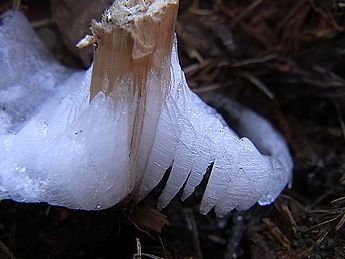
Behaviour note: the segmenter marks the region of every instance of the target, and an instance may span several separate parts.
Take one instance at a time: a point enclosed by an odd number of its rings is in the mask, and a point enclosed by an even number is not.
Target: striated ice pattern
[[[96,210],[108,208],[119,202],[133,192],[136,199],[141,200],[160,182],[170,166],[171,171],[159,200],[159,207],[164,208],[183,188],[182,199],[189,197],[201,182],[208,168],[212,168],[200,207],[201,213],[208,213],[213,207],[220,217],[234,209],[245,210],[256,204],[265,205],[272,203],[291,179],[292,162],[287,146],[282,138],[267,121],[236,103],[221,96],[214,106],[227,108],[238,125],[238,134],[251,138],[241,138],[229,128],[219,114],[205,103],[189,89],[179,64],[175,42],[172,53],[170,90],[161,104],[158,100],[155,77],[149,81],[145,118],[149,118],[152,113],[160,113],[157,123],[144,122],[141,141],[134,170],[130,156],[130,105],[120,98],[115,102],[100,92],[90,103],[89,92],[91,71],[75,71],[58,64],[35,35],[25,17],[20,13],[11,11],[3,15],[0,30],[0,136],[0,199],[11,199],[22,202],[43,202],[75,209]]]

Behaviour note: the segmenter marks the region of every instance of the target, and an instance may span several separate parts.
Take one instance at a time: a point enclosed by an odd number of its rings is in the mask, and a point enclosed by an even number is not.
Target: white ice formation
[[[154,95],[148,97],[145,116],[149,117],[152,112],[158,113],[156,124],[144,121],[140,146],[135,168],[131,165],[129,141],[130,136],[130,104],[124,104],[125,100],[115,101],[101,92],[89,102],[89,94],[91,71],[75,71],[59,64],[49,53],[31,28],[24,15],[18,12],[9,11],[2,16],[0,20],[0,199],[10,199],[21,202],[45,202],[74,209],[97,210],[110,207],[132,194],[140,201],[160,182],[168,168],[173,167],[159,200],[159,207],[164,208],[183,187],[182,199],[189,197],[201,182],[209,166],[213,165],[201,205],[201,212],[206,213],[214,207],[218,215],[223,215],[234,209],[244,210],[249,208],[257,202],[262,205],[271,204],[291,179],[292,163],[288,149],[283,139],[264,119],[228,100],[220,99],[229,109],[240,124],[243,134],[252,138],[255,145],[247,138],[240,138],[225,123],[219,114],[205,103],[189,89],[179,64],[175,43],[173,48],[170,68],[171,72],[170,88],[160,106],[155,105],[157,101]],[[155,89],[154,78],[149,87]]]

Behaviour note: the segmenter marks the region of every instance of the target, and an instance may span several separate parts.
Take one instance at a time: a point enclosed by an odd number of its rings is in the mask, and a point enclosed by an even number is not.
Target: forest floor
[[[143,258],[313,258],[345,258],[345,74],[345,4],[341,1],[295,0],[244,0],[181,0],[177,28],[181,60],[190,86],[197,94],[206,95],[218,91],[232,97],[266,117],[281,132],[289,144],[295,165],[293,182],[272,205],[265,207],[256,206],[248,211],[232,213],[224,218],[217,218],[213,211],[206,216],[198,213],[198,193],[183,203],[177,200],[161,212],[156,211],[150,204],[153,198],[149,198],[137,207],[125,208],[118,206],[107,210],[95,212],[75,211],[43,204],[21,204],[4,200],[0,204],[0,258],[130,258],[136,255],[141,248]],[[63,63],[81,68],[91,62],[90,52],[79,53],[74,50],[73,35],[87,31],[90,16],[86,1],[45,1],[41,0],[13,1],[2,0],[0,4],[0,13],[15,6],[26,13],[40,37]],[[64,26],[61,22],[62,18],[76,20],[69,13],[77,12],[80,26]]]

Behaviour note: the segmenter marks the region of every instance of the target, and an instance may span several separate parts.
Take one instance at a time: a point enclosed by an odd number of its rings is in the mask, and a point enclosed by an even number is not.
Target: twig
[[[45,211],[44,215],[47,216],[48,216],[51,210],[51,206],[49,205],[48,205]]]
[[[214,83],[216,84],[212,84],[202,87],[200,87],[193,89],[193,92],[198,93],[204,93],[219,89],[224,85],[220,84]]]
[[[294,16],[298,13],[299,9],[301,9],[305,3],[305,1],[299,1],[301,2],[296,2],[296,3],[284,18],[277,26],[276,28],[276,32],[280,32],[286,24],[292,20],[293,20]]]
[[[294,205],[295,205],[305,212],[307,212],[307,209],[299,202],[293,198],[287,195],[283,194],[281,194],[280,197],[281,199],[285,199],[289,201],[290,202],[294,203]]]
[[[186,218],[187,223],[191,232],[192,232],[193,236],[193,241],[196,253],[196,258],[201,259],[203,258],[199,237],[199,233],[198,230],[193,213],[194,212],[190,209],[189,209],[184,210],[184,211]]]
[[[318,228],[322,226],[326,225],[335,221],[343,215],[341,214],[338,215],[330,219],[324,221],[305,230],[305,232],[309,232],[310,231]]]
[[[245,232],[247,227],[244,218],[244,213],[242,212],[236,211],[232,217],[232,228],[229,239],[228,239],[224,258],[227,259],[234,259],[239,257],[239,249],[241,248],[242,240],[244,233]]]
[[[216,13],[216,10],[209,10],[207,9],[193,8],[194,7],[190,8],[189,12],[190,10],[190,14],[191,13],[201,16],[207,16],[212,15]]]
[[[137,249],[137,253],[132,256],[133,259],[141,259],[145,257],[147,258],[156,259],[164,259],[162,258],[161,257],[146,253],[143,253],[142,250],[141,244],[139,238],[136,238]]]
[[[0,250],[6,254],[8,256],[9,256],[10,259],[15,259],[16,257],[14,255],[4,243],[0,240]]]
[[[140,259],[142,255],[141,247],[141,244],[139,238],[136,238],[137,251],[137,255],[138,255]]]
[[[255,1],[250,5],[232,21],[231,26],[232,27],[238,23],[238,22],[242,20],[249,14],[258,6],[264,1],[262,0],[257,0]]]
[[[336,111],[337,109],[338,118],[342,131],[344,137],[345,139],[345,125],[344,121],[342,117],[342,113],[340,108],[339,103],[335,103]]]
[[[287,250],[291,247],[291,242],[275,223],[269,218],[268,218],[261,219],[267,227],[268,229],[268,234]]]
[[[239,74],[253,84],[266,95],[269,99],[273,100],[275,98],[274,94],[270,91],[266,85],[262,83],[259,79],[246,72],[243,72]]]
[[[247,59],[239,61],[235,63],[230,64],[230,67],[235,68],[242,67],[248,65],[254,65],[264,63],[266,62],[274,59],[277,58],[277,54],[268,54],[270,55],[263,56],[263,57]]]
[[[50,18],[46,18],[48,19],[43,19],[35,21],[33,21],[30,23],[33,28],[39,28],[47,26],[52,24],[55,22]]]
[[[331,204],[335,204],[336,203],[345,201],[345,196],[343,197],[341,197],[331,201]]]
[[[13,0],[12,3],[12,9],[17,10],[19,10],[21,6],[21,0]]]
[[[158,238],[162,247],[164,252],[165,258],[168,258],[167,251],[163,242],[159,234],[158,237]]]
[[[135,222],[135,221],[130,218],[125,214],[125,216],[129,222],[131,222],[134,226],[134,227],[148,236],[153,240],[157,241],[149,232],[144,230],[138,226]]]
[[[337,225],[336,224],[335,230],[338,231],[342,228],[341,227],[345,224],[345,213],[343,213],[341,218]]]
[[[290,222],[291,228],[294,234],[296,235],[297,233],[297,225],[295,220],[292,214],[292,213],[287,205],[288,204],[283,203],[281,208],[282,208],[282,213],[284,213]]]

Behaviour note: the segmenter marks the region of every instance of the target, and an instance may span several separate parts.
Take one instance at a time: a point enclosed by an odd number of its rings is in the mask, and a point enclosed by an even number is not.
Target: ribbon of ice
[[[229,128],[219,114],[205,103],[189,89],[179,63],[175,41],[173,37],[178,1],[174,0],[142,1],[133,0],[123,1],[115,2],[105,14],[102,22],[93,24],[93,40],[96,45],[94,65],[87,71],[75,71],[59,64],[49,53],[34,33],[25,17],[19,12],[7,12],[0,19],[0,199],[11,199],[22,202],[43,202],[75,209],[95,210],[108,208],[129,196],[141,201],[160,181],[171,166],[171,171],[159,200],[159,207],[165,207],[183,187],[182,199],[189,197],[200,183],[211,164],[212,168],[201,204],[201,212],[206,213],[214,207],[218,215],[224,215],[234,209],[248,209],[257,202],[262,205],[271,203],[291,179],[292,163],[288,149],[282,137],[263,119],[256,114],[223,97],[219,97],[218,106],[227,108],[240,126],[240,133],[251,138],[255,145],[248,138],[241,138]]]

